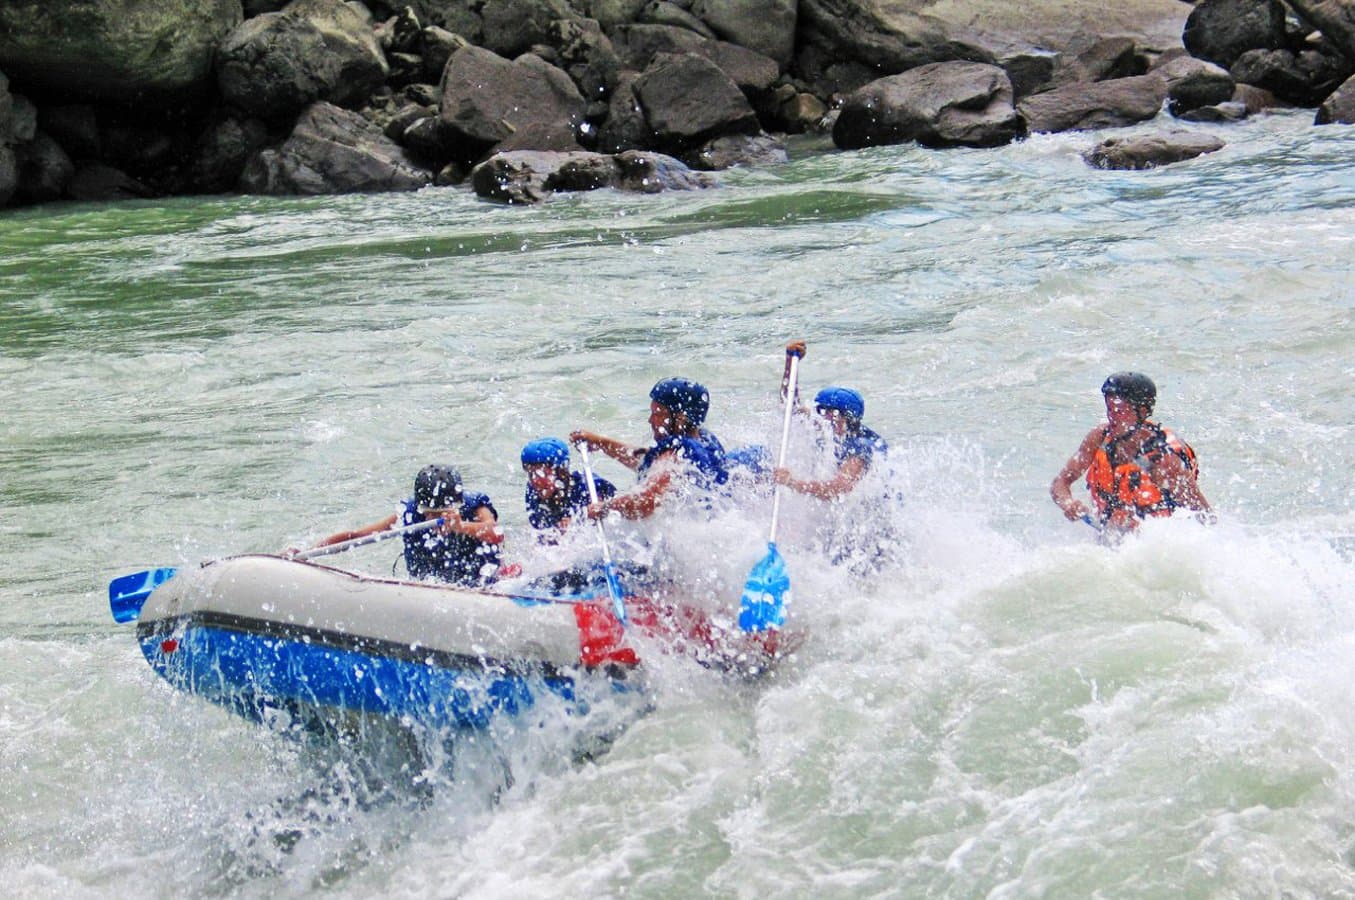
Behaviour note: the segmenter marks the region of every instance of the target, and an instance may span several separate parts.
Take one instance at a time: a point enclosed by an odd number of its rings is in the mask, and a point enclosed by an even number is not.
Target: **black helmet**
[[[1137,407],[1145,407],[1151,412],[1155,402],[1157,392],[1155,384],[1148,376],[1134,372],[1117,372],[1107,378],[1101,388],[1103,395],[1120,397]]]
[[[440,509],[452,506],[461,499],[462,491],[461,477],[455,468],[448,465],[430,464],[418,472],[414,485],[414,499],[416,506],[422,509]]]

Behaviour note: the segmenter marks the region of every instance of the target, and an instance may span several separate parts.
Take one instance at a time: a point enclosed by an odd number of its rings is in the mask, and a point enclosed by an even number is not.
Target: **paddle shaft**
[[[415,523],[398,528],[389,529],[369,535],[333,544],[315,548],[295,554],[292,559],[306,560],[342,552],[361,546],[386,540],[395,537],[430,529],[442,525],[445,520],[440,518]]]
[[[598,518],[595,522],[599,538],[605,571],[607,575],[608,588],[617,618],[624,623],[626,619],[624,604],[615,584],[615,574],[602,520]],[[589,452],[586,442],[580,442],[577,446],[583,466],[586,485],[591,503],[596,504],[599,500],[590,461]]]
[[[799,355],[792,355],[787,379],[785,404],[781,439],[776,468],[784,468],[792,411],[795,402]],[[773,507],[768,542],[774,544],[778,523],[781,489],[780,484],[775,484],[773,492]]]

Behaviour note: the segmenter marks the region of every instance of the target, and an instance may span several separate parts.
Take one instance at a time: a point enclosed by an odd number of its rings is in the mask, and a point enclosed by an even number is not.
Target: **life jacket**
[[[541,530],[558,527],[563,519],[575,517],[589,505],[591,498],[584,475],[571,471],[569,485],[548,499],[535,490],[529,481],[526,488],[525,499],[529,522],[533,528]],[[608,499],[615,495],[616,489],[613,483],[594,475],[594,487],[600,500]]]
[[[1124,529],[1136,527],[1137,520],[1150,516],[1169,516],[1181,504],[1170,491],[1154,482],[1150,474],[1153,467],[1166,453],[1178,455],[1189,471],[1196,470],[1196,457],[1194,451],[1170,431],[1154,422],[1145,420],[1142,425],[1151,431],[1150,437],[1142,443],[1134,459],[1117,465],[1113,464],[1117,444],[1126,438],[1111,440],[1103,434],[1103,441],[1094,456],[1086,477],[1087,487],[1096,506],[1099,522]]]
[[[849,433],[834,447],[836,462],[840,467],[849,457],[859,457],[869,466],[876,454],[883,456],[888,453],[888,444],[879,434],[864,426],[860,426],[855,432]]]
[[[485,542],[461,533],[441,534],[436,527],[403,535],[405,564],[410,576],[416,578],[433,578],[469,586],[480,586],[492,580],[501,563],[498,545]],[[486,507],[497,517],[497,513],[487,495],[474,492],[464,492],[458,512],[463,520],[472,521],[480,508]],[[425,520],[414,500],[405,501],[402,517],[402,524],[411,525]]]
[[[696,471],[695,483],[708,490],[726,483],[729,477],[724,448],[716,436],[701,428],[695,437],[686,435],[667,435],[646,451],[637,470],[638,474],[642,479],[655,461],[663,454],[673,451],[681,459],[689,463]]]

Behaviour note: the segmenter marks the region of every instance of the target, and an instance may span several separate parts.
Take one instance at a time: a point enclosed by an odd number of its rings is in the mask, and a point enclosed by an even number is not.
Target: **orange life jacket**
[[[1170,431],[1154,422],[1146,420],[1141,424],[1153,433],[1142,443],[1134,460],[1116,465],[1112,464],[1116,444],[1123,439],[1111,440],[1104,438],[1087,472],[1086,485],[1097,508],[1098,518],[1101,523],[1124,529],[1135,527],[1138,519],[1150,516],[1168,516],[1181,504],[1168,490],[1154,482],[1150,474],[1153,467],[1166,453],[1175,453],[1192,472],[1196,467],[1196,458],[1193,450]]]

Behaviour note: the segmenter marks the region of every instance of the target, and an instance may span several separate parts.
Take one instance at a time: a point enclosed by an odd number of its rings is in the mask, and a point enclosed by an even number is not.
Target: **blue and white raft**
[[[232,557],[173,572],[152,569],[135,626],[141,649],[150,666],[171,684],[257,721],[272,721],[280,711],[302,721],[331,721],[348,714],[376,715],[435,728],[484,727],[497,714],[515,714],[548,695],[561,699],[572,712],[585,712],[590,698],[638,689],[639,647],[691,655],[705,665],[746,672],[766,671],[794,643],[777,630],[748,633],[722,627],[700,609],[659,604],[642,597],[627,596],[630,628],[618,621],[605,591],[598,598],[499,593],[440,584],[373,578],[310,562],[265,555]],[[129,619],[125,603],[111,590],[114,618]]]

